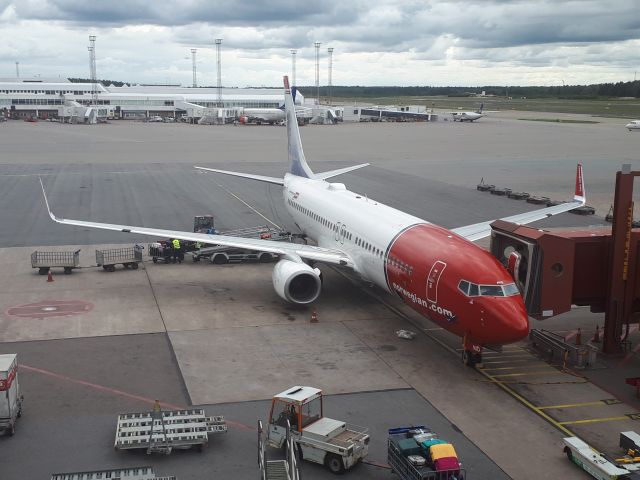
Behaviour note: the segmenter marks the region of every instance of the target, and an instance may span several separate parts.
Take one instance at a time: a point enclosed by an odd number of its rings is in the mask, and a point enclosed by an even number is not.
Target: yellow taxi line
[[[509,370],[525,369],[529,369],[540,368],[549,366],[553,367],[553,365],[551,365],[545,364],[541,362],[535,365],[525,365],[505,367],[485,367],[481,369],[484,371]]]
[[[548,409],[557,409],[572,408],[592,406],[603,406],[616,405],[622,403],[618,401],[610,403],[602,400],[569,404],[545,406],[537,407],[541,410]]]
[[[599,423],[613,421],[617,421],[630,420],[630,416],[617,416],[619,417],[596,418],[592,419],[588,419],[576,420],[572,421],[558,422],[559,425],[571,425],[580,424]]]
[[[564,372],[559,371],[550,367],[549,370],[529,372],[527,373],[522,373],[500,374],[496,375],[486,374],[490,377],[496,378],[499,377],[513,377],[524,376],[543,375],[564,374]]]
[[[540,360],[534,357],[529,358],[517,360],[511,360],[489,361],[484,361],[484,359],[482,363],[483,365],[490,364],[495,364],[516,363],[525,363],[531,361],[535,361],[540,362]]]

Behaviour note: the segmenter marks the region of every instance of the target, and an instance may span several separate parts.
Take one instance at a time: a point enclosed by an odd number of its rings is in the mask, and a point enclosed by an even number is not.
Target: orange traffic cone
[[[47,282],[52,282],[54,281],[53,276],[51,270],[49,270],[48,273]]]
[[[592,340],[592,343],[600,343],[600,332],[599,327],[597,324],[594,336]]]
[[[318,321],[316,309],[314,308],[311,316],[310,323],[317,323]]]
[[[575,345],[579,346],[582,345],[581,340],[581,330],[579,327],[575,338]]]

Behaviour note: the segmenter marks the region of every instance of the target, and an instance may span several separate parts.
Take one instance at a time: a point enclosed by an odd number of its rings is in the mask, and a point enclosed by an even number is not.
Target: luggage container
[[[122,264],[125,269],[138,269],[138,263],[142,262],[142,251],[144,247],[136,244],[135,246],[103,250],[96,250],[96,260],[97,266],[101,266],[106,271],[111,272],[115,271],[115,266],[118,264]]]
[[[70,252],[34,251],[31,255],[31,260],[32,268],[39,268],[39,275],[47,275],[51,267],[62,267],[65,274],[71,274],[73,269],[79,267],[79,254],[80,250]]]
[[[18,374],[17,354],[0,354],[0,430],[11,436],[15,434],[15,426],[16,420],[22,415],[22,404],[23,398],[20,393]]]
[[[402,480],[462,480],[466,478],[466,474],[459,461],[452,445],[438,438],[436,433],[423,425],[416,426],[393,428],[388,431],[388,443],[387,460],[393,472]]]

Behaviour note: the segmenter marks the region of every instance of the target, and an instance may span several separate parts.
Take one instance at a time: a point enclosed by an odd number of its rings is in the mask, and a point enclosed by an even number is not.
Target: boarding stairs
[[[290,425],[287,420],[287,436],[285,446],[286,458],[277,460],[265,460],[265,447],[262,422],[258,421],[258,428],[259,464],[261,475],[261,480],[300,480],[300,477],[295,450],[295,446],[290,434]]]
[[[227,426],[223,416],[206,417],[203,409],[193,409],[166,411],[162,411],[157,401],[152,412],[120,414],[118,418],[114,448],[118,450],[146,448],[148,454],[155,453],[170,454],[173,449],[187,449],[193,447],[201,448],[207,445],[209,434],[227,433]]]

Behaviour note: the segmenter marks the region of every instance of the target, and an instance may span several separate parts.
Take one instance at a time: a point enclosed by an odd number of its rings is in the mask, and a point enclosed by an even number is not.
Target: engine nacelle
[[[311,303],[319,297],[321,290],[321,283],[320,272],[317,268],[313,268],[302,262],[298,262],[286,259],[282,259],[276,263],[272,274],[273,284],[276,292],[280,297],[289,302],[302,305]]]

